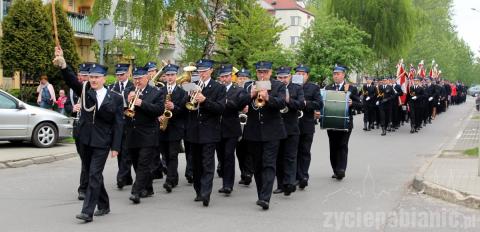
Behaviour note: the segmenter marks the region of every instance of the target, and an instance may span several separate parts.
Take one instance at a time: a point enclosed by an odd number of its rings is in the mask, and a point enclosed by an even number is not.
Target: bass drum
[[[339,91],[325,90],[321,90],[321,93],[323,101],[323,107],[321,110],[320,125],[321,129],[337,130],[344,131],[348,131],[349,127],[349,108],[348,103],[350,96],[350,92]]]

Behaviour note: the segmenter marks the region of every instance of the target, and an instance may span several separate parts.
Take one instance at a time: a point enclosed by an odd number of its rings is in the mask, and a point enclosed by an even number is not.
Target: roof
[[[302,6],[298,4],[296,0],[263,0],[263,2],[265,2],[269,4],[275,10],[297,10],[301,11],[305,13],[313,16],[313,14],[307,10]],[[270,10],[272,9],[268,9],[266,10]]]

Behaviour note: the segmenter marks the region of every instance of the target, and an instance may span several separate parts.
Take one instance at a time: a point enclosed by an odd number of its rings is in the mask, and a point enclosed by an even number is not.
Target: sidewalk
[[[73,157],[77,155],[75,144],[71,143],[59,143],[55,146],[51,148],[38,148],[28,143],[24,143],[21,145],[16,145],[6,142],[0,142],[0,169],[7,168],[15,168],[28,166],[33,164],[37,164],[48,163]]]
[[[479,161],[477,156],[469,156],[464,154],[464,150],[475,148],[480,145],[480,113],[472,108],[471,114],[468,115],[464,122],[459,134],[444,146],[441,152],[434,157],[417,172],[413,182],[413,187],[417,190],[428,195],[454,203],[477,209],[480,209],[480,176],[478,176]]]

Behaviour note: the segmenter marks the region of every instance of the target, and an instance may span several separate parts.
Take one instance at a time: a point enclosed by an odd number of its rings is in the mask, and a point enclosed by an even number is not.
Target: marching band
[[[273,74],[273,64],[269,61],[260,61],[254,64],[257,80],[252,80],[250,71],[243,69],[238,70],[231,64],[220,64],[216,73],[217,80],[213,79],[215,61],[202,59],[184,68],[180,75],[180,66],[167,63],[158,68],[153,61],[144,66],[131,67],[127,64],[117,64],[115,72],[117,81],[108,87],[104,87],[107,68],[98,64],[81,64],[76,75],[65,62],[61,48],[56,47],[54,64],[59,67],[66,83],[78,97],[78,103],[73,107],[76,112],[75,133],[76,145],[82,164],[78,199],[85,201],[83,207],[77,218],[86,222],[92,221],[94,216],[102,216],[110,212],[108,195],[104,186],[102,173],[109,153],[118,158],[117,188],[121,189],[132,184],[130,200],[135,204],[141,203],[141,198],[153,196],[153,179],[160,179],[166,175],[163,187],[167,193],[171,193],[179,183],[178,154],[185,151],[187,163],[185,174],[188,182],[192,183],[196,194],[194,200],[202,203],[206,207],[210,205],[215,169],[215,153],[218,159],[217,173],[222,179],[222,187],[217,191],[228,196],[234,191],[236,173],[235,154],[240,168],[239,184],[248,186],[254,177],[258,196],[256,204],[264,210],[269,210],[272,193],[289,196],[299,188],[303,190],[308,186],[312,144],[316,125],[320,122],[321,128],[327,130],[330,150],[330,160],[334,178],[339,181],[345,178],[348,155],[348,145],[353,126],[353,115],[357,112],[363,112],[364,131],[368,132],[380,127],[382,137],[410,121],[411,133],[415,133],[435,119],[436,115],[446,110],[449,104],[462,102],[463,90],[452,99],[452,86],[442,81],[417,78],[404,91],[395,79],[374,79],[367,76],[365,84],[357,87],[346,80],[347,66],[335,65],[332,70],[334,83],[322,88],[309,80],[310,69],[302,63],[294,68],[282,66]],[[400,98],[403,94],[407,95],[404,102]],[[332,116],[329,112],[336,112],[340,114]],[[129,80],[131,70],[133,82]],[[277,187],[273,189],[276,178]]]

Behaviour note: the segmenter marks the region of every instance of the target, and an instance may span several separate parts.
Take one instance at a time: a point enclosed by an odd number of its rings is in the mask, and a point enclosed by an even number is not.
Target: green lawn
[[[63,143],[75,143],[75,139],[72,137],[68,137],[70,138],[66,138],[61,141]]]
[[[465,150],[463,153],[464,154],[468,156],[472,156],[473,157],[478,156],[478,147],[474,148],[473,148]]]

